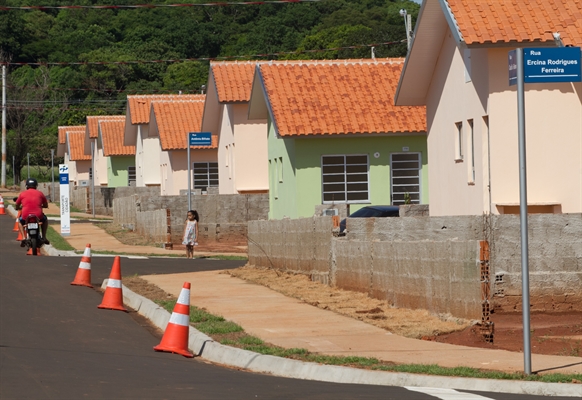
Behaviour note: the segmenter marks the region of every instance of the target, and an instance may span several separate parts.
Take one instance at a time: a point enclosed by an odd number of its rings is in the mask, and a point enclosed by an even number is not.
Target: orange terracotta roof
[[[582,1],[576,0],[445,0],[448,4],[456,22],[458,29],[467,45],[474,44],[520,42],[554,42],[552,33],[559,32],[564,45],[580,46],[582,42]]]
[[[424,106],[401,107],[394,106],[394,97],[403,65],[403,59],[377,59],[373,60],[348,60],[273,62],[260,63],[260,69],[266,89],[278,132],[281,136],[298,135],[385,133],[426,132],[426,114]]]
[[[101,131],[101,137],[104,156],[108,157],[111,156],[116,156],[135,155],[136,150],[135,146],[124,146],[124,138],[125,120],[106,120],[104,121],[100,121],[99,124]]]
[[[145,124],[149,123],[150,113],[150,105],[152,100],[197,100],[204,99],[205,95],[198,94],[194,95],[188,94],[182,95],[135,95],[127,96],[127,106],[129,109],[132,124]]]
[[[204,100],[198,100],[196,101],[152,101],[152,106],[158,128],[161,145],[162,150],[175,150],[187,148],[186,141],[188,132],[197,132],[201,131],[202,118],[204,110]],[[191,147],[192,149],[199,148],[217,148],[217,136],[213,135],[213,143],[211,147],[201,146]]]
[[[68,140],[70,152],[70,160],[75,161],[91,160],[91,155],[84,155],[84,146],[85,132],[74,132],[68,131]]]
[[[125,121],[126,117],[125,115],[102,115],[98,116],[87,116],[87,126],[89,130],[89,139],[96,139],[98,136],[98,125],[99,121],[110,120],[121,120]]]
[[[219,102],[248,102],[250,98],[254,74],[257,62],[251,61],[246,62],[212,62],[210,66],[213,72],[214,80],[217,90]]]
[[[86,126],[84,125],[80,125],[82,126],[59,126],[58,129],[58,143],[61,144],[66,144],[66,133],[69,132],[85,132]]]

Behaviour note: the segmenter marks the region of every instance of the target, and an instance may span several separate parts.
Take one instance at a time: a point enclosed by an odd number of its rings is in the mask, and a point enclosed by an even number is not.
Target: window
[[[463,129],[462,124],[463,123],[459,122],[455,124],[456,128],[455,149],[455,161],[460,162],[463,160],[463,146],[462,148],[463,140]]]
[[[391,156],[391,196],[393,205],[414,204],[420,204],[420,185],[421,157],[421,153],[393,153]]]
[[[469,159],[467,164],[468,170],[468,184],[474,184],[475,180],[475,160],[474,141],[474,137],[473,120],[467,120],[468,124],[467,143],[467,151]]]
[[[209,187],[214,187],[218,186],[218,162],[198,162],[193,164],[193,169],[194,189],[201,189],[205,190]]]
[[[134,186],[135,185],[136,179],[136,167],[134,166],[129,166],[128,169],[128,186],[132,186],[132,182]]]
[[[368,184],[368,174],[369,168],[368,155],[331,155],[329,156],[322,156],[322,181],[323,203],[331,203],[335,202],[350,203],[361,203],[369,201]]]

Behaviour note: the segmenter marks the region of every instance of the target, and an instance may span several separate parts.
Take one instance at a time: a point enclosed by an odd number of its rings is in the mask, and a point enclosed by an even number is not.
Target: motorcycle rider
[[[31,214],[36,215],[41,223],[42,235],[44,244],[50,244],[46,237],[48,226],[48,220],[41,209],[48,208],[48,202],[45,196],[42,192],[37,190],[38,184],[37,180],[33,178],[29,178],[26,182],[26,190],[20,194],[16,201],[15,205],[16,211],[22,207],[22,212],[19,221],[19,229],[23,238],[26,238],[24,227],[27,217]],[[26,239],[22,239],[20,246],[22,247],[26,247]]]

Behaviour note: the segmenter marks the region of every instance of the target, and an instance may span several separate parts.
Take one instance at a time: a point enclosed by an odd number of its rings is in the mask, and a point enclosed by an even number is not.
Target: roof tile
[[[103,150],[103,154],[107,157],[112,156],[116,156],[135,155],[136,150],[135,146],[124,146],[124,138],[125,120],[104,120],[98,122],[101,130],[101,134]]]
[[[159,132],[161,146],[163,151],[172,150],[187,149],[186,141],[188,132],[201,132],[202,118],[204,110],[204,99],[192,101],[152,101],[152,106]],[[204,148],[217,148],[217,136],[213,135],[212,146],[192,146],[191,149]]]
[[[559,32],[565,46],[580,46],[582,42],[582,1],[568,0],[522,0],[516,1],[494,0],[447,0],[456,21],[458,28],[466,44],[475,44],[521,42],[550,42],[554,40],[552,33]]]
[[[86,116],[87,122],[87,126],[89,130],[89,139],[96,139],[98,136],[98,125],[99,121],[106,120],[121,120],[125,121],[126,117],[125,115],[109,115],[111,116],[103,115],[98,116]]]
[[[265,62],[259,64],[271,107],[281,136],[363,133],[406,133],[426,132],[426,114],[424,106],[396,107],[393,101],[395,92],[403,66],[403,59],[377,59],[373,60],[341,60]]]
[[[84,147],[85,133],[83,128],[83,131],[75,132],[71,131],[67,131],[70,151],[70,161],[78,161],[91,160],[91,155],[84,155]]]
[[[182,95],[131,95],[127,96],[127,105],[129,109],[131,117],[131,124],[145,124],[149,123],[150,113],[150,105],[152,100],[197,100],[204,99],[206,95],[196,94],[186,94]]]
[[[219,102],[249,102],[255,69],[257,61],[250,61],[242,62],[236,61],[234,62],[212,62],[210,66],[212,70],[216,87],[218,92]]]
[[[58,129],[58,143],[61,144],[66,144],[66,133],[69,132],[85,132],[86,127],[85,125],[81,125],[79,126],[59,126]]]

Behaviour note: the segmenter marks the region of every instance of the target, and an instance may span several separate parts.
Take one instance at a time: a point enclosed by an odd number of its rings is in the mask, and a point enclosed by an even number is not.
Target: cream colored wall
[[[91,161],[89,160],[85,160],[81,161],[77,161],[73,163],[75,163],[76,175],[76,185],[78,185],[78,182],[82,180],[89,180],[89,169],[91,166]]]
[[[136,161],[135,166],[136,164],[136,187],[145,187],[144,180],[144,166],[143,168],[144,161],[143,152],[144,152],[143,148],[143,144],[142,137],[145,132],[143,131],[146,130],[147,131],[143,125],[138,125],[137,129],[136,140],[136,156],[135,154]]]
[[[549,84],[525,84],[525,109],[527,188],[528,205],[554,203],[561,204],[561,213],[582,213],[582,83],[565,83]],[[519,177],[517,103],[516,86],[509,87],[507,81],[507,50],[489,50],[489,63],[491,71],[490,88],[491,173],[494,184],[492,188],[493,204],[519,204]]]
[[[446,215],[478,215],[486,212],[499,213],[498,205],[519,205],[519,167],[516,87],[508,85],[507,54],[510,49],[485,49],[471,50],[471,82],[465,82],[465,66],[463,54],[449,35],[444,41],[427,98],[430,214],[435,216]],[[582,211],[582,84],[562,83],[558,84],[527,84],[525,97],[526,121],[528,205],[560,204],[562,213],[577,213]],[[473,120],[476,177],[473,184],[470,183],[467,132],[464,128],[464,160],[455,160],[456,122],[462,122],[465,129],[469,119]]]
[[[149,125],[139,125],[138,130],[136,146],[136,186],[141,187],[161,184],[161,163],[160,159],[161,155],[161,147],[158,136],[149,135]]]
[[[446,36],[427,97],[428,156],[429,170],[429,202],[431,215],[479,215],[488,209],[488,177],[486,139],[486,132],[482,123],[486,108],[488,66],[486,60],[486,50],[471,50],[470,81],[466,82],[465,64],[463,60],[463,54],[458,50],[455,42],[451,36]],[[468,120],[473,120],[474,153],[475,161],[475,180],[470,178],[470,156]],[[463,160],[456,160],[456,123],[462,123],[464,129]]]
[[[268,158],[267,129],[267,120],[256,120],[250,121],[247,119],[248,111],[248,103],[233,105],[234,111],[234,144],[232,161],[234,169],[235,187],[235,193],[250,191],[268,191],[269,187]]]
[[[219,104],[220,109],[219,136],[218,153],[217,151],[219,174],[219,194],[233,194],[237,193],[235,188],[234,159],[233,149],[235,140],[234,135],[234,112],[232,104]]]

